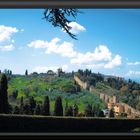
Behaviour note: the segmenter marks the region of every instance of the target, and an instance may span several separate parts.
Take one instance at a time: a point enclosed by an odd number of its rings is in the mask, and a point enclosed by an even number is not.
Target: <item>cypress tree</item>
[[[35,109],[35,113],[33,114],[40,115],[41,113],[41,108],[39,104],[37,104]]]
[[[22,95],[20,102],[20,114],[23,114],[23,108],[24,106],[23,97]]]
[[[63,116],[63,110],[62,101],[61,97],[57,97],[55,102],[54,115],[57,116]]]
[[[7,92],[8,87],[8,83],[7,78],[5,74],[2,74],[0,81],[0,113],[8,113],[9,111],[8,94],[7,96],[8,93]]]
[[[86,107],[85,111],[85,115],[88,117],[94,116],[93,115],[93,111],[92,113],[93,109],[92,111],[92,106],[88,104]]]
[[[34,110],[36,106],[36,100],[35,102],[34,97],[31,97],[29,101],[30,107],[32,114],[34,113]]]
[[[26,70],[25,73],[26,76],[28,76],[28,70]]]
[[[50,97],[46,96],[42,107],[42,115],[50,115],[50,103],[49,98]]]
[[[67,116],[66,113],[67,115],[68,106],[68,102],[66,100],[65,111],[65,116]]]

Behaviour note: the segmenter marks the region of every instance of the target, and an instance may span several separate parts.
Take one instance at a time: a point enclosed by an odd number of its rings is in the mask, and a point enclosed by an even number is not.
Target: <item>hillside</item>
[[[94,87],[94,92],[97,93],[102,93],[100,92],[110,95],[115,95],[119,100],[120,101],[126,103],[134,108],[137,108],[135,109],[140,110],[140,84],[136,82],[131,80],[131,79],[126,80],[122,77],[120,77],[104,75],[100,73],[93,73],[89,70],[87,69],[85,70],[78,70],[76,73],[77,76],[83,81],[87,83],[88,87],[90,86]]]
[[[79,112],[84,112],[85,108],[87,104],[90,104],[94,106],[98,106],[102,109],[105,108],[105,104],[101,99],[100,101],[99,97],[93,94],[91,94],[87,91],[86,90],[82,90],[78,91],[78,89],[77,85],[74,84],[73,77],[69,76],[57,77],[59,76],[51,76],[43,75],[45,76],[40,75],[34,76],[27,76],[15,75],[14,77],[13,75],[8,84],[8,86],[9,102],[14,106],[18,105],[19,107],[21,97],[23,96],[25,101],[28,102],[29,97],[34,97],[34,98],[37,102],[38,103],[42,103],[46,95],[49,96],[50,102],[50,109],[53,113],[54,105],[56,97],[60,96],[62,98],[63,102],[63,107],[64,109],[66,105],[66,101],[69,105],[73,106],[71,105],[77,104],[79,108]],[[18,95],[16,99],[14,98],[13,97],[13,92],[17,91],[16,90],[18,91]]]
[[[68,113],[71,117],[73,114],[74,108],[76,108],[77,115],[81,114],[81,112],[84,117],[86,113],[88,117],[89,116],[93,116],[95,117],[99,115],[104,116],[98,112],[100,112],[108,107],[104,100],[100,99],[99,95],[101,92],[110,96],[115,95],[119,100],[121,102],[125,103],[138,110],[140,109],[139,95],[140,89],[140,84],[130,80],[127,81],[120,77],[108,76],[98,73],[93,73],[89,70],[86,69],[85,71],[79,69],[77,72],[67,73],[62,72],[62,75],[58,75],[54,73],[50,70],[49,72],[45,73],[39,73],[41,74],[34,73],[27,75],[7,75],[8,83],[8,100],[11,106],[11,113],[19,114],[22,109],[21,106],[23,106],[24,114],[34,114],[35,110],[39,110],[40,114],[46,101],[49,100],[47,104],[50,109],[50,115],[54,115],[55,107],[60,105],[56,104],[57,97],[60,97],[60,104],[62,104],[62,112],[67,114]],[[87,88],[82,87],[74,80],[74,75],[76,75],[86,84]],[[92,93],[88,90],[87,89],[88,87],[92,87]],[[97,92],[98,94],[93,94]],[[66,109],[68,112],[66,113]]]

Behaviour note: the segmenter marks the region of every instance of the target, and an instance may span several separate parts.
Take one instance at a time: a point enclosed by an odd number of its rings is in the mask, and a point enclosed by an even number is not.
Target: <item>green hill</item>
[[[88,92],[89,91],[81,90],[79,93],[77,90],[77,85],[74,84],[73,77],[69,76],[70,77],[62,76],[64,77],[51,76],[43,75],[45,76],[40,75],[34,76],[25,76],[17,75],[13,76],[9,82],[8,86],[9,102],[13,105],[19,105],[21,97],[23,96],[25,101],[28,101],[29,97],[32,96],[33,96],[38,103],[42,103],[44,99],[45,96],[48,95],[50,99],[51,112],[54,108],[54,103],[57,96],[58,96],[62,97],[63,103],[63,107],[64,109],[67,101],[69,105],[74,105],[75,103],[78,105],[79,109],[80,112],[84,112],[85,108],[87,104],[90,104],[94,106],[98,106],[102,109],[105,108],[105,103],[101,100],[100,100],[98,96],[95,95]],[[16,89],[18,92],[17,100],[13,98],[13,93]]]

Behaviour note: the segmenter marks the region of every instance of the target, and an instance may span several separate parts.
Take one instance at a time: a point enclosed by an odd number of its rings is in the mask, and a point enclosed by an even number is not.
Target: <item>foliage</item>
[[[2,74],[0,78],[0,113],[8,113],[9,111],[8,94],[7,91],[8,87],[8,83],[7,78],[5,74]]]
[[[50,115],[50,104],[49,97],[47,96],[45,96],[45,98],[42,108],[42,115]]]
[[[18,95],[18,90],[14,90],[16,91],[13,91],[12,95],[14,99],[16,99]]]
[[[39,104],[37,104],[35,110],[34,114],[36,115],[40,115],[41,113],[41,108]]]
[[[94,111],[93,113],[92,105],[88,104],[86,107],[85,111],[85,115],[88,117],[94,116]]]
[[[35,99],[37,103],[42,104],[43,101],[44,103],[45,96],[48,96],[50,100],[50,113],[54,112],[54,106],[56,97],[59,96],[62,98],[63,102],[63,108],[65,108],[65,104],[66,100],[68,101],[70,106],[73,106],[76,102],[77,106],[78,104],[79,112],[84,112],[85,108],[88,103],[94,106],[97,104],[99,104],[100,108],[104,108],[105,107],[105,103],[101,100],[100,101],[99,97],[94,94],[89,93],[88,91],[82,90],[80,89],[78,85],[75,85],[72,76],[71,78],[71,74],[66,74],[62,77],[46,77],[48,76],[44,74],[44,75],[39,74],[36,76],[28,75],[28,77],[24,76],[16,75],[13,76],[9,82],[8,87],[9,99],[15,89],[19,90],[18,91],[18,96],[16,100],[10,100],[11,103],[16,105],[19,106],[20,106],[20,101],[23,96],[24,100],[28,100],[30,97],[34,97],[34,101]]]
[[[70,29],[72,28],[69,26],[70,21],[71,22],[68,18],[69,17],[71,17],[75,19],[77,15],[78,11],[79,12],[77,9],[67,8],[59,9],[56,8],[52,9],[46,9],[44,12],[44,20],[45,18],[47,22],[48,21],[55,27],[59,27],[68,33],[69,36],[74,39],[78,39],[75,37],[77,36],[72,33],[71,33]]]
[[[63,109],[61,96],[60,98],[59,96],[56,98],[54,110],[54,115],[57,116],[63,116]]]
[[[101,118],[81,117],[55,117],[47,116],[33,115],[35,116],[27,115],[4,115],[0,114],[0,133],[4,132],[8,133],[17,132],[23,133],[21,132],[31,133],[29,132],[36,133],[48,133],[46,132],[51,133],[65,133],[63,132],[72,133],[81,133],[85,132],[90,133],[104,132],[113,133],[124,133],[122,132],[128,133],[132,132],[133,129],[139,128],[140,124],[140,120],[138,119],[126,119],[122,118],[118,119],[112,118]]]

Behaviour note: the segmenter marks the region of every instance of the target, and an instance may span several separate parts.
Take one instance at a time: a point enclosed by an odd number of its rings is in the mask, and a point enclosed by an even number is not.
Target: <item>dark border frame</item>
[[[140,8],[140,0],[0,0],[0,8],[8,9],[9,8],[14,8],[18,9],[22,8],[26,9],[27,8],[54,8],[52,7],[59,8],[67,8],[71,7],[76,8]],[[87,136],[94,136],[98,139],[99,138],[103,139],[107,137],[103,137],[105,136],[112,136],[106,138],[109,139],[122,139],[125,137],[123,136],[128,136],[127,139],[139,139],[139,137],[133,137],[136,136],[140,136],[140,134],[119,134],[115,133],[115,134],[110,133],[106,134],[99,134],[101,133],[90,135],[86,134],[81,134],[81,138],[80,139],[88,139]],[[5,133],[1,135],[0,136],[7,136],[8,140],[9,138],[11,139],[12,137],[10,136],[25,136],[23,137],[19,137],[22,138],[32,138],[29,136],[35,136],[34,139],[43,139],[39,137],[42,136],[47,136],[47,134],[44,135],[40,134],[19,134],[11,134]],[[79,138],[80,134],[77,134],[77,135],[69,133],[68,135],[64,135],[65,136],[64,139],[68,138],[69,139],[73,138],[75,139]],[[56,136],[64,136],[62,135],[64,134],[53,134],[53,132],[50,136],[50,134],[48,135],[49,137],[54,135],[53,139],[54,138],[55,139],[59,138]],[[112,137],[113,135],[115,137]],[[66,137],[67,136],[69,137]],[[98,136],[100,137],[97,137]]]
[[[0,8],[42,8],[53,7],[66,8],[70,7],[77,8],[140,8],[140,0],[0,0]]]

